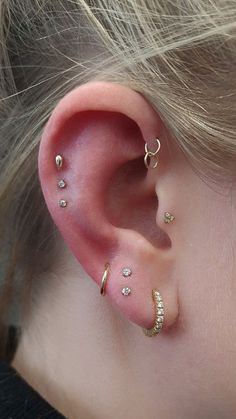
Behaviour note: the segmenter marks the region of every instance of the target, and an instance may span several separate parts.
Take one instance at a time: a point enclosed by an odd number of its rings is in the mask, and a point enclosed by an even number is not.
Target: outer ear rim
[[[52,113],[44,129],[42,140],[45,134],[54,136],[61,128],[65,123],[67,119],[77,113],[84,111],[110,111],[124,114],[138,125],[144,139],[147,143],[160,135],[160,131],[162,124],[161,120],[158,114],[142,94],[126,86],[110,82],[96,81],[90,81],[73,89],[64,96],[58,103]],[[93,90],[99,100],[94,102]],[[110,95],[108,90],[112,87],[112,92]],[[132,106],[134,101],[138,106]],[[110,96],[112,93],[112,101]],[[80,99],[78,102],[78,95]]]

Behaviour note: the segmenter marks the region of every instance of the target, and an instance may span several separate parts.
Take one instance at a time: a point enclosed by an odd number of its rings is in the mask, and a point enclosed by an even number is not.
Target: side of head
[[[42,273],[56,269],[58,250],[62,241],[99,288],[105,263],[110,261],[111,275],[107,287],[107,297],[132,325],[150,328],[153,322],[152,288],[160,289],[167,308],[163,331],[163,345],[168,362],[162,359],[163,365],[173,371],[178,360],[185,369],[185,383],[192,377],[196,381],[195,392],[205,383],[218,394],[223,387],[226,395],[225,374],[230,375],[231,357],[224,366],[225,370],[214,367],[222,352],[234,342],[236,317],[235,302],[236,297],[233,285],[235,266],[235,196],[234,191],[236,148],[235,89],[235,41],[234,37],[236,9],[229,1],[228,8],[203,1],[185,1],[184,11],[170,1],[160,2],[131,1],[127,3],[114,1],[96,1],[96,6],[86,1],[50,1],[41,8],[38,1],[14,2],[8,0],[1,4],[2,29],[0,53],[2,64],[0,71],[1,89],[0,114],[1,121],[0,156],[1,160],[0,205],[0,237],[3,265],[2,301],[0,307],[3,324],[7,321],[14,293],[18,289],[22,318],[27,315],[32,285]],[[145,142],[155,149],[155,137],[161,141],[158,167],[148,172],[143,162]],[[122,286],[118,279],[123,267],[131,267],[134,281],[127,299],[121,292]],[[64,157],[62,170],[58,171],[55,162],[56,154]],[[164,223],[165,211],[175,215],[174,223]],[[201,364],[201,377],[193,365],[195,359]],[[57,186],[60,180],[65,182],[63,189]],[[66,202],[65,208],[59,205],[61,198]]]

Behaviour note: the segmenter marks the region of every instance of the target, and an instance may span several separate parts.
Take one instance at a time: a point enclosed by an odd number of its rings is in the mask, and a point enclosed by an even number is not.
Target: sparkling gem
[[[67,201],[66,201],[63,199],[62,198],[59,202],[59,206],[64,208],[65,207],[67,206]]]
[[[163,317],[158,317],[157,320],[159,323],[162,322],[163,322]]]
[[[157,305],[158,308],[163,308],[163,302],[159,302]]]
[[[132,272],[130,268],[126,267],[124,269],[123,267],[122,273],[124,277],[126,277],[131,276]]]
[[[158,309],[157,314],[159,315],[163,315],[164,314],[164,310],[162,309]]]
[[[66,182],[62,179],[58,181],[58,187],[61,188],[65,188],[66,186]]]
[[[131,289],[128,287],[124,287],[122,290],[122,294],[125,296],[127,296],[131,293]]]

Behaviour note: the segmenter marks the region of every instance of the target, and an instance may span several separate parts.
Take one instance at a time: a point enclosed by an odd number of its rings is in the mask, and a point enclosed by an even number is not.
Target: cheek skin
[[[182,203],[182,213],[186,216],[180,220],[178,228],[182,229],[182,237],[179,246],[178,260],[175,272],[179,281],[179,289],[181,312],[180,326],[185,336],[184,343],[185,347],[183,351],[186,377],[187,382],[193,387],[192,391],[201,399],[200,403],[210,407],[218,409],[217,417],[225,418],[224,408],[226,401],[229,410],[235,411],[236,406],[235,395],[231,394],[236,379],[234,370],[231,366],[236,364],[236,315],[235,258],[234,260],[236,238],[235,219],[236,212],[232,207],[232,196],[226,191],[220,193],[212,189],[194,174],[191,174],[192,192],[181,193],[181,197],[185,196],[186,201]],[[222,416],[218,415],[222,410]]]

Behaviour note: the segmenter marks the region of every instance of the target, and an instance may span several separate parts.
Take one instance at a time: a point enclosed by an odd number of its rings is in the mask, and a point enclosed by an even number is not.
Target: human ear
[[[159,211],[170,210],[170,200],[168,189],[161,199],[157,196],[158,184],[166,174],[165,168],[168,164],[168,155],[166,143],[162,143],[158,156],[160,164],[153,170],[147,170],[144,164],[145,142],[155,149],[155,139],[161,137],[163,127],[159,115],[141,94],[125,86],[108,82],[93,81],[80,86],[71,91],[59,101],[45,126],[41,140],[38,161],[41,186],[49,212],[67,244],[77,259],[93,280],[97,283],[99,293],[105,265],[109,263],[109,275],[106,284],[106,296],[132,322],[146,329],[153,327],[155,313],[151,290],[158,289],[163,299],[165,310],[163,329],[167,331],[174,325],[178,316],[178,305],[177,284],[171,277],[175,256],[171,243],[171,225],[165,223]],[[129,276],[124,276],[122,269],[128,267],[133,273]],[[130,294],[122,291],[125,287],[130,288]]]

